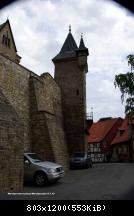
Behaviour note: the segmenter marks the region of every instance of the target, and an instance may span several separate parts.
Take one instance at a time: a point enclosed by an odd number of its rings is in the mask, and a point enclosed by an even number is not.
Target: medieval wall
[[[47,73],[46,73],[42,75],[41,76],[40,82],[35,76],[31,76],[30,81],[30,104],[35,106],[31,106],[31,130],[32,150],[39,153],[48,160],[50,160],[60,164],[63,165],[65,170],[69,169],[68,168],[68,155],[65,137],[63,126],[63,122],[61,102],[61,94],[60,89],[51,76]]]
[[[0,192],[8,191],[9,192],[18,189],[22,188],[23,184],[23,152],[24,148],[23,143],[24,145],[23,138],[23,126],[21,123],[17,114],[11,105],[2,92],[1,88],[0,90]]]
[[[47,73],[40,77],[24,67],[13,62],[7,58],[0,54],[0,88],[4,96],[9,104],[3,107],[2,104],[2,99],[0,98],[0,161],[0,191],[14,190],[22,187],[23,179],[23,151],[33,151],[40,154],[47,159],[63,165],[66,171],[68,168],[68,155],[63,126],[63,122],[61,102],[61,94],[60,89],[51,76]],[[4,113],[6,110],[6,118],[3,120]]]
[[[8,99],[13,107],[17,113],[21,122],[23,123],[24,129],[24,150],[26,151],[30,149],[30,139],[29,134],[30,130],[29,119],[29,81],[30,71],[29,71],[25,68],[15,63],[1,55],[0,56],[0,87],[2,90],[7,99]]]

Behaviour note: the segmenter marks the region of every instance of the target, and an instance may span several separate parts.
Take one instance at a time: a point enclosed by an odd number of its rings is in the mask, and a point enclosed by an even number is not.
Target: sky
[[[121,104],[121,94],[118,88],[115,88],[114,83],[115,75],[127,72],[131,70],[128,66],[126,56],[134,53],[134,15],[126,9],[109,0],[39,0],[21,0],[20,2],[14,3],[0,11],[0,24],[4,22],[9,18],[18,53],[22,57],[21,64],[39,75],[45,72],[49,72],[54,77],[54,66],[51,59],[58,54],[69,32],[69,25],[71,25],[71,31],[78,46],[82,32],[83,34],[83,38],[86,46],[89,50],[88,63],[88,71],[86,78],[87,114],[92,111],[91,106],[93,109],[93,115],[94,121],[98,121],[100,118],[107,117],[124,117],[125,104]]]

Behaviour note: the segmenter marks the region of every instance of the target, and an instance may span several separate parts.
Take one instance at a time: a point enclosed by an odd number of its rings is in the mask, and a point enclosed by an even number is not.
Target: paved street
[[[131,163],[111,163],[107,164],[94,164],[93,168],[76,170],[70,170],[65,177],[58,182],[41,188],[36,187],[29,185],[25,185],[24,189],[20,192],[27,193],[32,193],[34,194],[30,196],[29,194],[25,195],[8,196],[8,199],[34,199],[57,200],[98,200],[105,200],[134,199],[134,163],[130,164]],[[37,196],[33,193],[38,193]],[[0,198],[4,197],[1,194]]]

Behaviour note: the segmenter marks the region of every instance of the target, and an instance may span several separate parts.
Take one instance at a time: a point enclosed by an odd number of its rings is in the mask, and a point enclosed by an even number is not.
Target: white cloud
[[[134,22],[133,17],[126,9],[122,8],[108,0],[66,0],[28,0],[30,1],[24,0],[5,8],[1,11],[0,18],[0,23],[4,22],[8,16],[9,17],[19,55],[22,56],[22,64],[31,70],[39,74],[48,70],[53,76],[54,67],[51,59],[59,52],[64,41],[68,33],[68,25],[71,24],[72,28],[72,32],[77,43],[79,45],[80,35],[83,31],[85,44],[89,49],[90,57],[89,55],[88,62],[89,72],[87,75],[87,110],[90,111],[90,107],[94,107],[94,117],[96,121],[99,117],[112,116],[124,116],[124,107],[121,103],[119,90],[114,88],[114,76],[119,73],[124,73],[128,71],[128,68],[126,58],[127,55],[134,52],[133,48]]]

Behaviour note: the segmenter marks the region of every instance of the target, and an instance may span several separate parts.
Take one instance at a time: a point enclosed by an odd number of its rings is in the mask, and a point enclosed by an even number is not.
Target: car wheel
[[[85,167],[88,169],[90,165],[88,164],[87,163]]]
[[[43,172],[37,172],[34,177],[34,181],[37,186],[43,186],[47,184],[48,183],[48,179],[45,173]]]

